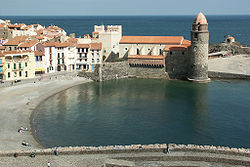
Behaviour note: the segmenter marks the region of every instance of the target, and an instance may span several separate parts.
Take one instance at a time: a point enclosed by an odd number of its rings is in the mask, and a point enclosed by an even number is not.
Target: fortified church
[[[154,73],[164,73],[171,78],[176,79],[181,79],[188,80],[196,82],[205,82],[209,81],[208,74],[208,58],[209,36],[208,25],[206,17],[201,13],[196,16],[192,25],[191,36],[191,41],[185,39],[181,36],[123,36],[120,42],[119,55],[120,58],[127,58],[130,67],[129,72],[132,75],[139,75],[140,73],[146,75],[154,75]],[[154,71],[152,74],[152,69]]]

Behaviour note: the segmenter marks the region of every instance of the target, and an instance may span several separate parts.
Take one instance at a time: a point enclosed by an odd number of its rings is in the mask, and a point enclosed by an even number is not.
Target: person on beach
[[[168,144],[167,146],[167,154],[171,153],[170,152],[170,149]]]

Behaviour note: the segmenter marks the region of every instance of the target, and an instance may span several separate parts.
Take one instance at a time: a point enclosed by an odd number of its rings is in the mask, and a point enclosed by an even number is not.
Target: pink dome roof
[[[207,21],[207,20],[203,13],[200,12],[195,18],[194,22],[192,23],[197,24],[208,24]]]

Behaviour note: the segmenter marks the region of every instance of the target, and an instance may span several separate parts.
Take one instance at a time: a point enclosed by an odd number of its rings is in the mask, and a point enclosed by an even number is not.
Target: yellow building
[[[4,70],[5,66],[4,68],[5,61],[5,57],[2,55],[0,55],[0,83],[3,79],[4,81],[4,74],[5,68]]]
[[[44,74],[45,72],[45,56],[44,52],[38,51],[34,51],[35,55],[35,62],[36,60],[35,64],[36,66],[35,70],[35,74]]]
[[[3,68],[3,75],[4,73],[3,79],[7,81],[16,80],[20,80],[34,78],[35,76],[35,56],[33,51],[21,51],[18,50],[14,51],[10,51],[0,52],[0,55],[5,57],[5,62]]]

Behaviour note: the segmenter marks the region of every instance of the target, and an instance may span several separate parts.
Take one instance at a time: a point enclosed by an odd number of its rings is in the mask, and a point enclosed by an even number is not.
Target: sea
[[[168,143],[209,145],[250,148],[250,81],[238,80],[214,80],[207,84],[192,83],[185,81],[171,81],[163,79],[121,79],[110,81],[86,83],[66,90],[50,97],[40,104],[36,110],[32,119],[32,123],[36,139],[45,147],[68,146],[93,146],[116,145],[143,144]]]
[[[239,80],[214,80],[207,84],[199,84],[180,81],[171,81],[156,79],[121,79],[123,80],[107,81],[97,84],[96,82],[84,84],[71,88],[52,96],[40,104],[36,110],[34,116],[31,121],[35,137],[39,143],[45,147],[66,146],[89,146],[112,145],[163,143],[203,144],[250,148],[250,82]],[[195,16],[0,16],[0,19],[9,20],[13,23],[38,24],[47,26],[52,25],[56,25],[64,29],[68,34],[75,33],[77,37],[92,33],[94,25],[122,25],[123,35],[182,36],[190,40],[190,31]],[[246,45],[250,45],[250,15],[218,16],[207,15],[207,19],[209,24],[210,38],[210,44],[223,42],[226,35],[230,35],[236,38],[236,41]]]
[[[0,16],[0,19],[6,20],[11,20],[12,23],[39,24],[47,26],[56,25],[64,29],[68,34],[75,33],[77,37],[82,36],[85,34],[91,34],[94,30],[94,25],[122,25],[123,31],[123,35],[130,35],[134,36],[138,35],[157,36],[184,36],[185,38],[190,40],[190,32],[193,21],[196,16],[188,16]],[[211,44],[223,42],[226,35],[230,35],[236,38],[236,41],[246,45],[250,45],[250,15],[208,15],[207,18],[209,26],[210,36],[210,42]]]

